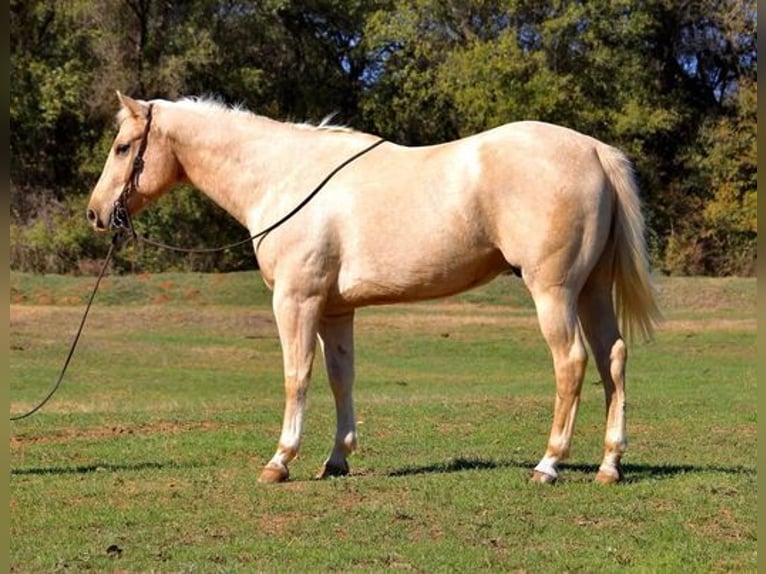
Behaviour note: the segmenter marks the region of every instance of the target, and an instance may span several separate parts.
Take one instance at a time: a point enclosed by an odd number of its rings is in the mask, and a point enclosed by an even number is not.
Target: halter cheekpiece
[[[136,233],[133,227],[129,211],[127,207],[127,200],[132,193],[138,190],[140,176],[143,171],[145,163],[144,156],[148,143],[148,138],[151,127],[152,119],[153,104],[149,104],[146,119],[146,123],[139,146],[137,153],[134,159],[130,175],[124,186],[120,195],[114,204],[111,216],[110,224],[110,228],[117,230],[118,232],[115,236],[115,240],[121,235],[120,231],[127,231],[135,239]]]

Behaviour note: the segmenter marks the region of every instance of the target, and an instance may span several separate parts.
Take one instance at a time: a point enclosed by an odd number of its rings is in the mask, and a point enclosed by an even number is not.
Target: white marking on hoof
[[[558,473],[556,468],[554,462],[546,457],[544,457],[535,468],[532,477],[532,481],[543,484],[552,484],[556,482],[558,477]]]

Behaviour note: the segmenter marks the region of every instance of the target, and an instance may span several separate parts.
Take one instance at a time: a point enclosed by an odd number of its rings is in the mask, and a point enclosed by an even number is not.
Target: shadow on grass
[[[635,483],[653,479],[664,479],[687,474],[693,474],[712,473],[734,475],[756,475],[756,469],[742,466],[671,464],[624,464],[625,483]],[[387,475],[391,477],[402,477],[426,474],[450,473],[471,470],[488,470],[506,468],[521,468],[528,469],[531,473],[537,463],[524,461],[502,460],[490,460],[478,458],[465,458],[459,457],[439,463],[420,466],[409,466],[389,472]],[[562,463],[559,470],[564,474],[571,471],[596,475],[598,471],[598,465],[586,464],[570,464]]]
[[[157,470],[161,469],[186,467],[195,465],[181,464],[174,462],[161,463],[157,462],[137,462],[135,463],[95,463],[86,465],[68,466],[39,467],[15,469],[11,469],[11,474],[19,476],[32,475],[52,475],[85,474],[97,472],[125,472],[147,470]]]

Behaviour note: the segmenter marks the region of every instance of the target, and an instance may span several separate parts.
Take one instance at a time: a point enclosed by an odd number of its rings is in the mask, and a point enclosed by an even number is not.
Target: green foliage
[[[233,221],[231,217],[214,204],[198,191],[188,187],[182,187],[159,199],[156,204],[134,219],[137,232],[144,236],[178,247],[196,249],[216,248],[246,239],[249,235],[248,230]],[[149,272],[164,270],[207,271],[253,269],[255,265],[253,247],[249,244],[222,252],[207,254],[191,254],[180,259],[174,252],[142,244],[140,253],[135,253],[135,259],[141,270]]]
[[[70,205],[89,191],[99,175],[112,136],[116,89],[142,98],[211,95],[281,120],[316,120],[336,111],[338,121],[410,145],[438,143],[518,119],[536,119],[567,125],[622,148],[634,159],[643,193],[654,260],[665,273],[751,274],[755,266],[755,208],[756,0],[733,4],[711,0],[674,1],[426,0],[269,0],[265,2],[200,0],[187,2],[80,0],[12,2],[10,7],[11,49],[11,212],[15,238],[28,236],[22,228],[40,226],[56,234],[39,205]],[[239,229],[210,203],[184,196],[164,207],[180,209],[170,227],[171,213],[145,215],[147,228],[180,245],[201,242],[181,220],[190,215],[212,222],[211,232],[237,237]],[[151,254],[143,264],[153,268],[241,268],[240,256],[202,262],[173,254]],[[57,251],[24,259],[40,271],[75,270],[79,264],[69,256],[57,263]],[[77,233],[81,252],[93,255],[92,241]],[[53,246],[41,231],[30,232],[34,241]],[[58,241],[74,256],[71,238]]]
[[[441,93],[449,96],[452,105],[451,122],[460,137],[512,121],[527,119],[533,119],[561,123],[566,121],[567,113],[577,89],[569,74],[555,72],[546,65],[545,54],[539,51],[529,52],[519,45],[515,30],[505,29],[496,38],[486,41],[472,39],[462,46],[451,51],[439,68],[436,86]]]
[[[79,195],[61,202],[53,202],[35,207],[36,218],[26,226],[12,220],[10,232],[10,261],[12,269],[32,272],[95,274],[100,268],[109,246],[110,236],[95,234],[85,220],[87,196]],[[246,239],[249,232],[237,224],[232,225],[232,218],[196,190],[185,187],[160,199],[152,209],[134,219],[135,228],[142,236],[182,248],[200,249],[227,245]],[[114,271],[155,272],[163,270],[206,271],[253,269],[255,264],[252,246],[248,244],[222,252],[179,257],[175,252],[142,244],[129,243],[126,247],[116,253],[112,265]],[[205,226],[198,225],[204,219]]]
[[[688,215],[670,238],[666,252],[665,266],[669,271],[715,275],[750,275],[755,273],[757,230],[757,151],[756,84],[743,84],[728,104],[727,114],[703,126],[698,147],[690,155],[688,163],[696,168],[700,180],[707,190],[703,200],[697,201],[698,209]]]
[[[714,196],[705,206],[703,217],[704,224],[703,239],[713,242],[714,248],[708,250],[712,255],[708,264],[719,274],[754,274],[757,233],[757,152],[756,83],[740,86],[731,116],[720,119],[704,132],[703,141],[709,148],[707,159],[700,167],[710,184]]]
[[[22,225],[12,219],[10,230],[10,268],[25,271],[43,271],[49,273],[84,272],[89,273],[94,271],[93,265],[88,265],[99,252],[99,239],[83,222],[87,197],[80,196],[60,202],[41,203],[35,207],[36,217],[31,224]]]

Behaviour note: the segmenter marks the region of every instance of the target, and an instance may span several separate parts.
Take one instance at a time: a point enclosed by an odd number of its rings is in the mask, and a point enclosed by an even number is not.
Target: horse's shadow
[[[756,476],[756,468],[741,466],[675,464],[659,464],[629,463],[622,466],[625,476],[624,483],[635,483],[651,480],[667,479],[683,475],[709,473],[731,475]],[[441,462],[416,466],[407,466],[384,473],[387,477],[407,477],[432,474],[445,474],[473,470],[482,471],[500,469],[524,469],[530,472],[534,469],[535,463],[527,461],[509,460],[493,460],[477,458],[458,457]],[[69,475],[80,475],[102,472],[133,472],[145,470],[157,470],[198,466],[193,463],[181,463],[173,461],[163,462],[148,461],[131,463],[95,463],[82,465],[20,468],[11,469],[11,476]],[[570,464],[562,463],[560,470],[592,475],[598,472],[598,465],[574,463]]]
[[[182,464],[175,462],[168,462],[164,463],[147,461],[148,462],[122,463],[111,463],[107,462],[68,466],[35,467],[27,468],[11,468],[11,475],[18,476],[61,475],[80,475],[101,472],[127,472],[147,470],[157,470],[171,468],[178,468],[195,465]]]
[[[667,479],[688,474],[713,473],[731,475],[756,475],[756,468],[737,466],[676,464],[661,464],[627,463],[622,465],[625,476],[624,483],[635,483],[651,480]],[[490,470],[508,468],[525,469],[531,472],[537,464],[528,461],[508,460],[492,460],[477,458],[466,458],[458,457],[443,462],[419,466],[407,466],[387,472],[387,476],[394,477],[403,477],[427,474],[451,473],[472,470]],[[571,471],[592,475],[598,473],[599,465],[575,463],[571,464],[561,463],[560,470],[564,473]]]

